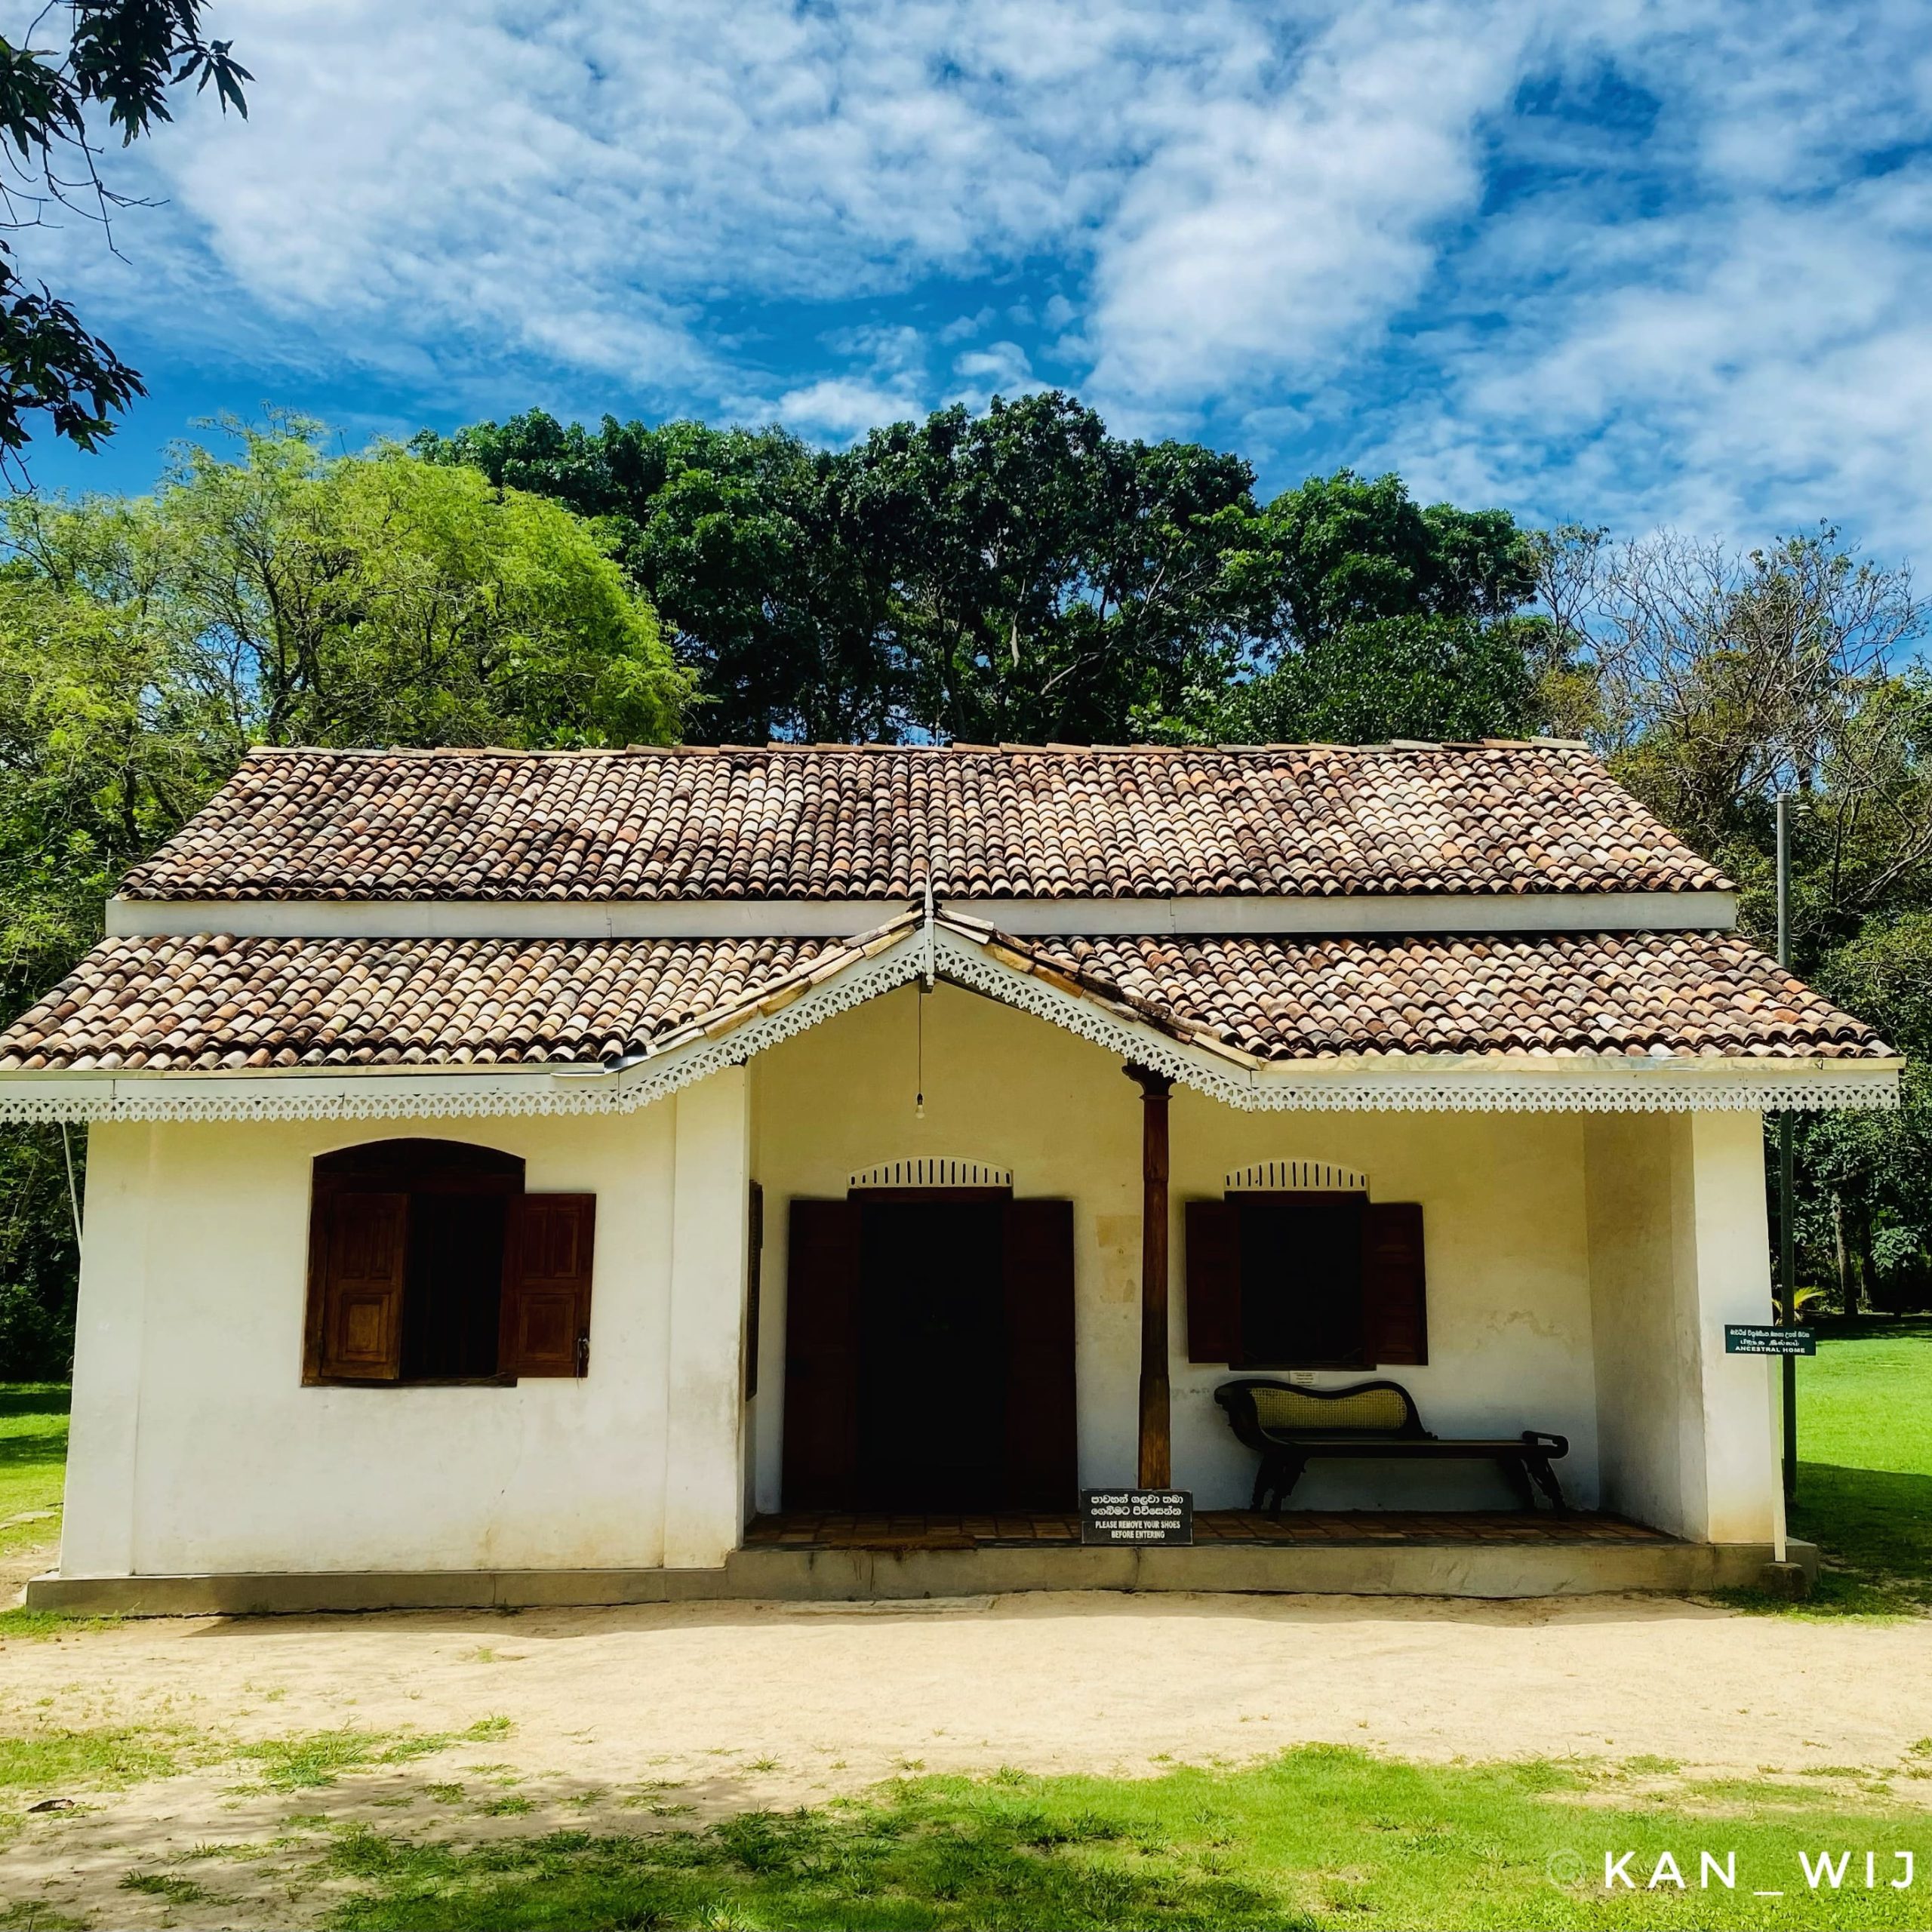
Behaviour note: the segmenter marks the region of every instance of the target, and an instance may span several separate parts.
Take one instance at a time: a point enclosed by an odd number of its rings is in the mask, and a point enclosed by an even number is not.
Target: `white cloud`
[[[442,0],[430,10],[361,0],[219,0],[221,29],[257,76],[246,125],[197,102],[175,127],[113,164],[172,205],[128,217],[121,266],[83,231],[28,237],[29,252],[99,309],[189,355],[298,371],[359,369],[465,408],[538,395],[781,420],[835,439],[949,399],[1069,380],[1126,428],[1213,429],[1283,464],[1393,463],[1430,489],[1629,525],[1665,516],[1728,529],[1835,514],[1895,546],[1913,542],[1932,506],[1932,171],[1913,155],[1932,97],[1921,8],[1903,0],[1742,9],[1714,0],[826,0],[695,9],[666,0]]]
[[[740,392],[761,348],[717,336],[706,317],[718,297],[805,303],[891,294],[922,275],[970,276],[1045,253],[1095,264],[1097,381],[1130,403],[1162,399],[1225,363],[1281,358],[1283,296],[1303,309],[1321,290],[1321,335],[1367,318],[1411,286],[1427,260],[1417,225],[1471,180],[1469,161],[1449,149],[1455,107],[1412,125],[1402,97],[1423,79],[1441,97],[1442,59],[1470,72],[1503,63],[1444,48],[1451,18],[1428,3],[1340,17],[1291,5],[1272,22],[1234,0],[1207,0],[1183,16],[1155,0],[1076,0],[1045,11],[1017,0],[889,0],[804,11],[779,0],[694,11],[667,0],[586,0],[536,14],[509,0],[448,0],[430,14],[360,0],[225,0],[224,23],[257,75],[251,122],[192,115],[151,151],[162,188],[194,223],[213,266],[270,317],[328,332],[346,348],[395,333],[436,339],[442,357],[531,354],[678,395]]]
[[[449,0],[430,12],[358,0],[224,0],[224,24],[257,75],[250,122],[195,112],[152,148],[148,165],[232,287],[281,318],[326,318],[341,337],[396,329],[551,357],[678,389],[727,384],[738,358],[694,312],[719,294],[814,302],[899,288],[912,274],[979,272],[986,260],[1064,242],[1098,208],[1112,137],[1095,145],[1075,121],[1057,129],[1041,98],[1104,69],[1111,50],[1124,53],[1116,90],[1152,46],[1158,14],[1100,5],[1066,10],[1052,32],[1024,29],[1023,8],[962,1],[804,11],[779,0],[695,11],[664,0],[591,0],[536,14],[510,0]]]
[[[1425,5],[1352,7],[1303,50],[1284,81],[1266,69],[1205,115],[1190,115],[1137,174],[1100,242],[1091,334],[1098,346],[1096,391],[1134,406],[1198,408],[1205,368],[1223,391],[1310,375],[1359,349],[1421,288],[1433,263],[1432,229],[1471,208],[1481,188],[1473,134],[1476,117],[1508,92],[1524,27],[1501,8]]]
[[[994,312],[990,306],[983,306],[976,312],[960,316],[946,325],[937,332],[937,339],[941,344],[970,340],[983,331],[993,319]]]
[[[953,361],[953,371],[965,386],[958,392],[960,397],[979,401],[994,394],[1014,395],[1041,386],[1034,379],[1029,358],[1021,346],[1008,340],[990,343],[984,350],[961,354]]]
[[[1561,168],[1524,206],[1492,220],[1446,278],[1442,321],[1425,350],[1438,377],[1426,391],[1377,411],[1364,460],[1401,467],[1432,491],[1511,501],[1532,514],[1638,527],[1662,520],[1755,541],[1824,518],[1896,554],[1921,545],[1932,492],[1932,162],[1922,155],[1873,177],[1862,159],[1924,117],[1924,61],[1878,59],[1869,17],[1854,36],[1838,16],[1794,9],[1768,45],[1744,46],[1737,23],[1681,44],[1636,34],[1614,51],[1660,103],[1651,148],[1669,156],[1669,179],[1650,190],[1654,206],[1631,213],[1594,180],[1565,181]],[[1765,128],[1784,132],[1785,165],[1774,168]]]
[[[776,420],[795,429],[821,435],[834,441],[844,441],[861,435],[870,428],[921,414],[918,398],[903,389],[887,389],[866,381],[826,377],[784,394],[771,413]]]

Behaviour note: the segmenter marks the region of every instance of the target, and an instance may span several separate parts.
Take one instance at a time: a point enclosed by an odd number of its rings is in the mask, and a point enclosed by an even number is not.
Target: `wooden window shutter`
[[[782,1459],[783,1504],[788,1509],[851,1508],[858,1468],[859,1358],[861,1210],[849,1201],[797,1199],[790,1203],[786,1302],[786,1337]]]
[[[1185,1269],[1188,1360],[1195,1363],[1233,1364],[1243,1359],[1241,1324],[1241,1234],[1238,1208],[1231,1202],[1202,1200],[1185,1203]]]
[[[314,1204],[306,1371],[311,1377],[394,1381],[401,1371],[403,1296],[408,1249],[409,1200],[404,1193],[343,1190],[318,1195]]]
[[[1419,1203],[1372,1203],[1367,1211],[1364,1234],[1364,1310],[1367,1357],[1370,1364],[1422,1364],[1428,1361],[1423,1216]]]
[[[1073,1214],[1071,1201],[1047,1198],[1008,1201],[1002,1208],[1002,1281],[1004,1323],[1005,1401],[1002,1429],[1001,1493],[1007,1507],[1058,1511],[1075,1507],[1078,1489]]]
[[[499,1371],[519,1377],[580,1377],[588,1372],[595,1203],[592,1195],[555,1194],[514,1196],[507,1204],[503,1287],[500,1332]]]

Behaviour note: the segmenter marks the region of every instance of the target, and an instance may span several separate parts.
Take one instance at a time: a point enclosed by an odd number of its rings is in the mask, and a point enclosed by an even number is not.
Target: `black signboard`
[[[1192,1492],[1180,1491],[1096,1490],[1082,1492],[1081,1536],[1082,1545],[1121,1546],[1186,1546],[1192,1544]]]
[[[1807,1328],[1727,1324],[1725,1327],[1725,1352],[1729,1355],[1777,1356],[1815,1355],[1816,1345],[1814,1332]]]

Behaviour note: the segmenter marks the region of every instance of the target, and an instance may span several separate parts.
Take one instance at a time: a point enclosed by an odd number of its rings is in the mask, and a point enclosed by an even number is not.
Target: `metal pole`
[[[1779,1289],[1780,1319],[1786,1328],[1795,1326],[1795,1126],[1792,1114],[1785,1110],[1778,1121],[1780,1214]],[[1781,793],[1776,800],[1776,839],[1777,953],[1779,964],[1788,969],[1791,962],[1789,905],[1789,851],[1788,798]],[[1797,1473],[1796,1367],[1795,1358],[1786,1355],[1780,1358],[1783,1435],[1782,1478],[1786,1501],[1795,1497]]]

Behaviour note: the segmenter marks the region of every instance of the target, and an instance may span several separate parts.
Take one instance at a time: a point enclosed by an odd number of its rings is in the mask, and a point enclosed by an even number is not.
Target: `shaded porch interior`
[[[735,1541],[750,1552],[1071,1545],[1082,1487],[1181,1487],[1195,1494],[1197,1541],[1257,1551],[1398,1543],[1672,1549],[1672,1540],[1769,1545],[1773,1529],[1770,1416],[1763,1367],[1723,1356],[1721,1322],[1762,1318],[1768,1301],[1758,1122],[1749,1112],[1454,1109],[1247,1111],[1168,1081],[1029,1014],[944,982],[894,989],[775,1047],[752,1064],[750,1170],[761,1201],[751,1413]],[[1509,1506],[1507,1481],[1480,1462],[1330,1460],[1311,1464],[1276,1527],[1249,1515],[1258,1463],[1214,1398],[1221,1386],[1250,1374],[1331,1392],[1377,1379],[1406,1389],[1426,1429],[1447,1441],[1486,1442],[1534,1430],[1568,1438],[1558,1473],[1571,1513],[1547,1524]],[[1349,1272],[1346,1308],[1310,1299]]]

